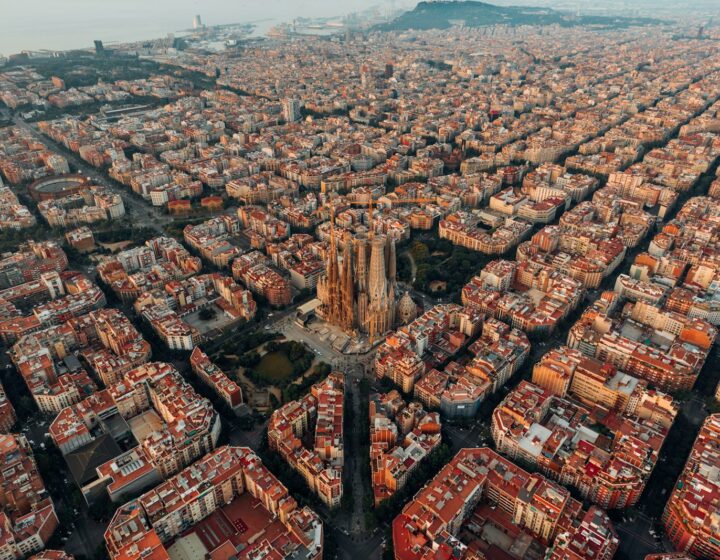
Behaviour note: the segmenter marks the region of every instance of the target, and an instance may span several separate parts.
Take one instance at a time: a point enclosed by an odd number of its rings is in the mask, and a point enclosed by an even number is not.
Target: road
[[[274,311],[254,325],[255,330],[274,332],[281,332],[276,325],[282,324],[286,319],[292,321],[295,315],[298,303],[282,311]],[[220,351],[247,334],[247,329],[238,328],[220,338],[209,341],[203,345],[203,350],[210,356],[216,359]]]
[[[15,125],[30,133],[37,139],[65,157],[71,165],[74,170],[88,177],[98,184],[105,186],[122,197],[127,214],[131,216],[137,225],[153,229],[160,234],[165,235],[163,227],[172,222],[172,217],[162,214],[148,202],[132,195],[127,188],[118,187],[113,180],[83,160],[77,155],[43,134],[33,125],[16,116],[13,120]]]
[[[490,447],[493,446],[492,441],[489,436],[488,422],[478,418],[472,425],[466,427],[450,425],[443,427],[449,435],[452,444],[453,452],[456,453],[465,448],[482,447],[486,446]]]
[[[91,558],[96,557],[98,549],[104,548],[105,544],[104,537],[104,532],[106,528],[106,524],[93,520],[84,508],[79,514],[77,519],[70,528],[72,532],[64,545],[66,551],[77,556],[83,556],[87,558]]]
[[[673,551],[671,545],[663,540],[662,536],[655,537],[649,532],[653,527],[655,523],[654,519],[641,512],[633,514],[632,518],[615,524],[616,531],[618,532],[620,538],[621,546],[617,556],[618,560],[633,560],[637,558],[643,558],[649,554]]]
[[[323,519],[327,531],[331,532],[333,539],[337,545],[338,558],[342,560],[372,560],[381,558],[383,549],[383,534],[379,528],[372,532],[365,531],[364,506],[363,500],[366,486],[371,482],[363,479],[363,462],[368,461],[360,441],[359,423],[355,422],[353,428],[344,433],[346,450],[344,468],[348,475],[348,481],[345,485],[345,491],[353,492],[353,511],[348,515],[341,513]],[[294,307],[265,319],[261,324],[261,328],[281,333],[287,338],[305,343],[315,351],[318,359],[330,364],[333,369],[344,373],[348,399],[352,404],[355,419],[368,412],[367,399],[359,389],[358,382],[364,378],[370,378],[372,373],[371,363],[374,359],[374,349],[364,354],[344,354],[334,349],[329,341],[310,329],[304,328],[293,321],[295,317]]]
[[[380,560],[384,546],[382,530],[377,529],[368,535],[363,535],[358,537],[349,535],[342,530],[336,527],[332,521],[325,521],[325,529],[329,529],[333,538],[337,544],[338,551],[337,558],[340,560]]]
[[[364,485],[369,484],[370,480],[363,480],[362,462],[370,459],[358,452],[361,448],[359,430],[355,429],[345,434],[346,457],[344,468],[349,474],[350,483],[345,485],[345,491],[352,491],[354,508],[352,514],[347,516],[340,513],[330,516],[322,516],[325,530],[337,545],[337,557],[341,560],[377,560],[381,558],[384,544],[382,530],[367,532],[364,527]],[[357,381],[371,376],[374,350],[367,353],[346,355],[333,348],[329,340],[323,338],[315,332],[294,322],[297,304],[283,310],[273,312],[258,323],[256,328],[262,331],[277,332],[289,339],[305,343],[314,350],[318,359],[330,364],[332,368],[345,374],[346,387],[353,404],[354,418],[367,413],[367,400],[358,389]],[[246,446],[257,449],[267,424],[256,425],[252,431],[248,432],[239,429],[230,421],[228,436],[230,444]],[[238,331],[219,341],[206,345],[205,350],[210,354],[219,352],[220,346],[225,347],[245,332]]]
[[[256,422],[252,430],[244,430],[239,427],[236,419],[229,419],[223,416],[222,421],[228,434],[228,443],[233,446],[248,447],[256,451],[260,446],[261,441],[266,430],[269,418],[260,423]]]
[[[362,487],[370,482],[361,480],[361,465],[367,458],[350,453],[346,461],[346,468],[352,472],[352,489],[355,506],[350,527],[340,527],[335,518],[324,518],[327,531],[337,543],[339,558],[359,559],[378,558],[382,550],[382,531],[365,532],[363,526]],[[258,326],[264,330],[277,330],[290,339],[303,341],[316,351],[319,359],[331,363],[334,368],[346,372],[348,380],[360,378],[369,374],[374,352],[356,356],[345,355],[332,348],[330,342],[293,322],[296,305],[261,321]],[[136,224],[152,229],[164,235],[164,226],[172,222],[172,218],[162,214],[145,201],[131,195],[127,189],[121,188],[102,173],[39,132],[36,127],[16,117],[14,123],[66,157],[74,169],[99,183],[107,186],[122,197],[127,211]],[[648,553],[662,550],[664,546],[648,533],[656,519],[644,513],[639,513],[632,518],[615,524],[621,536],[621,555],[627,558],[640,558]],[[489,425],[489,414],[484,414],[468,427],[447,426],[455,451],[465,447],[477,447],[487,443],[487,429]],[[568,328],[572,323],[568,321],[556,334],[551,344],[535,344],[526,365],[508,385],[510,387],[530,375],[532,366],[546,350],[565,338]],[[71,537],[73,550],[91,556],[90,543],[95,531],[87,524],[83,521]],[[229,432],[230,443],[257,448],[264,429],[262,425],[249,432],[234,429]],[[704,419],[704,409],[699,406],[702,398],[694,394],[683,406],[683,415],[694,428]],[[347,390],[352,396],[355,415],[367,414],[354,383],[350,380]],[[426,309],[438,302],[424,294],[413,291],[413,295],[421,301]],[[358,431],[353,429],[345,436],[351,438],[349,450],[359,450]],[[674,451],[666,446],[661,455],[666,456]],[[224,345],[233,340],[233,334],[221,341]],[[626,266],[619,267],[613,276],[617,276]],[[416,267],[410,258],[414,276]]]
[[[368,482],[362,479],[363,467],[362,463],[369,461],[369,457],[364,453],[361,443],[360,422],[354,421],[344,435],[345,449],[345,461],[344,468],[349,474],[346,480],[351,484],[344,484],[344,491],[351,491],[353,495],[353,510],[346,521],[344,528],[355,537],[364,535],[364,505],[363,501],[365,487]],[[362,415],[368,415],[368,404],[367,400],[358,389],[357,381],[348,371],[345,376],[345,389],[347,402],[351,403],[353,410],[353,418],[358,419]]]
[[[334,368],[345,372],[357,378],[365,376],[370,376],[375,353],[374,349],[364,354],[345,354],[333,348],[330,340],[315,332],[311,328],[306,328],[299,325],[294,321],[294,313],[289,315],[284,313],[280,318],[274,317],[274,321],[267,321],[268,330],[278,332],[282,334],[289,339],[305,343],[316,352],[318,359],[330,364]]]
[[[288,338],[304,342],[317,351],[319,358],[357,378],[368,374],[374,352],[359,356],[346,356],[334,349],[327,340],[323,340],[319,335],[294,323],[294,311],[289,311],[266,320],[261,324],[282,333]],[[638,506],[638,511],[627,517],[616,521],[615,526],[621,538],[618,560],[641,558],[648,554],[672,549],[662,535],[655,537],[649,532],[657,523],[657,514],[644,511],[648,493],[658,495],[662,490],[658,488],[646,493]],[[326,527],[338,546],[338,557],[344,559],[379,558],[382,552],[382,531],[377,531],[368,535],[360,532],[354,534],[337,524],[335,519],[325,519]],[[455,452],[462,448],[493,445],[488,433],[491,411],[487,411],[467,427],[449,425],[445,428],[449,435]],[[512,388],[522,379],[530,379],[534,365],[547,350],[564,342],[573,320],[566,320],[547,341],[533,343],[531,353],[525,364],[508,383],[504,392]],[[682,414],[693,427],[698,427],[706,415],[702,395],[694,394],[682,406]],[[345,467],[353,470],[353,489],[356,505],[362,498],[356,487],[364,482],[355,478],[364,457],[348,457]],[[629,268],[633,256],[648,244],[648,238],[631,252],[626,260],[608,280],[609,284],[619,274]],[[419,298],[427,308],[438,302],[431,297],[412,291],[413,295]],[[664,461],[675,449],[671,444],[662,449],[660,461]],[[600,292],[592,291],[588,296],[582,307],[596,298]],[[648,491],[652,485],[652,479],[648,484]],[[356,507],[355,516],[359,515]],[[353,437],[352,431],[348,436]]]

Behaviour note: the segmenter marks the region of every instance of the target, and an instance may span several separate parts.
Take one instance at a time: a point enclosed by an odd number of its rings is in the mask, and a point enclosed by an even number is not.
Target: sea
[[[375,4],[381,7],[390,0],[308,0],[0,0],[0,54],[9,55],[25,50],[67,50],[79,48],[92,48],[94,39],[101,40],[107,45],[117,42],[129,42],[164,37],[171,33],[178,33],[191,28],[194,16],[199,15],[205,25],[232,24],[255,24],[255,34],[262,34],[278,23],[291,21],[297,17],[334,17],[365,9]]]

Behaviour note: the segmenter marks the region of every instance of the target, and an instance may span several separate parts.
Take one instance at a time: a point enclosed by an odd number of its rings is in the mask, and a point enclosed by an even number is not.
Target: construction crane
[[[377,205],[378,201],[372,198],[368,200],[358,201],[344,201],[340,204],[359,206],[368,206],[368,227],[370,236],[374,236],[374,223],[373,221],[374,209]],[[403,199],[386,199],[392,205],[414,203],[419,204],[436,202],[435,198],[405,198]],[[331,232],[334,232],[336,201],[330,200],[327,204],[330,209],[330,214]],[[315,210],[316,215],[320,213],[322,209]]]
[[[371,198],[369,200],[359,201],[342,201],[343,204],[355,206],[367,206],[368,210],[368,237],[372,240],[375,234],[373,216],[374,209],[378,201]],[[337,251],[337,244],[335,228],[335,223],[336,205],[334,200],[329,200],[328,204],[330,211],[330,252],[334,255]],[[419,204],[436,202],[435,198],[405,198],[401,199],[387,199],[388,204],[403,204],[414,203]],[[374,344],[377,335],[371,323],[368,330],[370,345]],[[319,208],[316,213],[321,211]]]
[[[377,202],[377,201],[371,198],[366,201],[351,201],[348,203],[352,205],[367,206],[368,208],[368,222],[369,236],[374,237],[374,231],[373,212]],[[430,203],[435,202],[435,199],[429,198],[406,198],[404,199],[387,199],[392,205],[396,204],[419,203]]]
[[[375,233],[373,218],[373,211],[377,202],[371,198],[366,201],[354,201],[350,204],[361,206],[368,206],[368,237],[373,240]],[[414,203],[418,204],[435,202],[435,199],[429,198],[406,198],[402,199],[387,199],[388,202],[392,204],[401,204]],[[372,325],[370,325],[369,332],[369,340],[371,345],[374,344],[377,334]]]

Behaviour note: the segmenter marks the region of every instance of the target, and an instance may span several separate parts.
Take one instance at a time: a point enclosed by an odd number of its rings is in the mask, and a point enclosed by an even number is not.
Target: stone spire
[[[388,236],[389,253],[388,260],[387,270],[388,270],[387,276],[390,283],[394,284],[396,280],[396,253],[395,240]]]
[[[371,246],[370,268],[369,272],[368,287],[370,302],[384,298],[387,293],[387,282],[385,266],[384,241],[382,237],[377,236],[372,239]]]
[[[367,265],[367,243],[365,239],[357,239],[356,243],[357,245],[357,263],[356,267],[357,287],[358,293],[366,293],[368,288],[367,284],[368,280]]]
[[[353,261],[352,257],[353,251],[351,234],[347,232],[344,239],[341,284],[342,304],[342,324],[344,328],[350,329],[354,326],[355,316],[354,294]]]
[[[341,303],[340,280],[339,276],[338,255],[334,228],[334,224],[331,224],[330,245],[328,255],[326,282],[328,320],[332,323],[338,324],[340,317]]]
[[[357,324],[361,331],[367,331],[368,288],[367,253],[367,243],[365,239],[356,239],[357,256],[356,261],[356,273],[357,313]]]

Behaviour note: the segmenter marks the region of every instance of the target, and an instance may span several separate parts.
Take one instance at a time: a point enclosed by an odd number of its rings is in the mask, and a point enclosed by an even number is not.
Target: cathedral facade
[[[320,278],[317,288],[317,294],[322,303],[318,312],[326,321],[340,326],[347,331],[357,331],[368,334],[371,339],[382,335],[392,329],[396,316],[396,259],[395,242],[389,237],[381,235],[374,235],[370,239],[362,238],[353,239],[347,232],[342,241],[341,255],[334,235],[331,235],[325,274]]]

